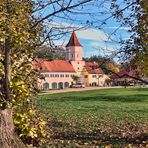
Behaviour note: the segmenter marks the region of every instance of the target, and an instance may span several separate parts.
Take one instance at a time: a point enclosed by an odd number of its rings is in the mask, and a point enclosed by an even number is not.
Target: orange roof
[[[98,64],[94,62],[85,62],[85,67],[86,71],[90,74],[103,74],[103,72],[101,68],[99,68]]]
[[[99,66],[98,63],[94,62],[85,62],[85,66],[88,67],[98,67]]]
[[[33,64],[34,69],[35,69],[40,72],[75,72],[74,68],[73,67],[69,62],[62,60],[50,60],[52,61],[41,59],[39,59],[33,62]]]
[[[136,76],[137,71],[136,70],[128,69],[122,69],[116,74],[114,74],[110,76],[111,79],[115,79],[120,78],[125,76],[129,77],[132,76]]]
[[[69,41],[67,45],[66,46],[66,47],[73,46],[81,46],[82,48],[82,45],[80,44],[76,35],[75,32],[73,32]]]
[[[103,74],[103,72],[101,68],[96,68],[98,69],[92,69],[86,71],[90,74]]]

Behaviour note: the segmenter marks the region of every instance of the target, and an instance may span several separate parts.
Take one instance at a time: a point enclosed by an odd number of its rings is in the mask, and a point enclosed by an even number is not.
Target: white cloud
[[[90,40],[101,41],[108,41],[108,36],[102,31],[98,29],[87,28],[89,29],[81,30],[77,31],[76,33],[78,37],[78,38]]]
[[[108,45],[103,42],[98,42],[92,41],[94,42],[90,42],[89,45],[90,46],[95,49],[101,50],[106,52],[107,54],[115,51],[116,49],[117,51],[117,46],[113,45],[108,44],[110,45]]]
[[[78,38],[81,39],[93,40],[98,41],[108,41],[109,39],[108,40],[108,35],[102,31],[98,29],[91,28],[87,28],[81,25],[74,24],[64,23],[66,22],[61,23],[57,22],[53,22],[48,25],[49,28],[53,28],[58,29],[62,31],[71,32],[74,30],[78,30],[76,32]]]
[[[114,29],[123,30],[127,31],[131,29],[130,27],[124,27],[116,26],[112,26],[110,27],[106,27],[104,28]]]

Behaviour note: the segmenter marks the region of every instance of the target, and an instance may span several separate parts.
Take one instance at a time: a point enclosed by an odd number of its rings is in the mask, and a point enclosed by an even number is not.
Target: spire
[[[66,46],[66,47],[73,46],[81,46],[82,48],[82,46],[79,42],[77,37],[74,31],[73,32],[69,41],[67,45]]]

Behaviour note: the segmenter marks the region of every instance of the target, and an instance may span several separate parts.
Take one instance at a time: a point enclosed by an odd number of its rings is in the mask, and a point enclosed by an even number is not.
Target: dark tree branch
[[[55,15],[56,14],[60,13],[61,12],[68,11],[66,10],[72,9],[76,7],[80,6],[91,1],[92,0],[85,0],[76,4],[75,4],[71,6],[70,7],[71,1],[71,0],[70,1],[70,2],[66,7],[62,7],[58,10],[53,12],[52,13],[47,15],[35,23],[31,28],[34,28],[35,27],[42,22],[50,17]]]

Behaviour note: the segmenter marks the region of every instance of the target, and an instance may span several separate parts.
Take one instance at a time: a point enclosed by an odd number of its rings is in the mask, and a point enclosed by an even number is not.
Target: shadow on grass
[[[81,141],[81,143],[89,143],[93,141],[99,141],[100,143],[100,145],[105,144],[130,144],[128,143],[136,144],[140,144],[145,143],[142,141],[146,141],[148,137],[146,134],[140,134],[139,136],[135,137],[125,137],[111,136],[100,133],[97,134],[97,135],[94,133],[74,133],[76,134],[72,133],[73,134],[68,133],[68,135],[63,133],[58,133],[52,137],[54,138],[52,139],[68,140],[75,141],[76,143]]]
[[[114,131],[114,129],[111,130],[110,133],[103,132],[99,129],[100,130],[95,130],[90,132],[88,131],[82,131],[80,130],[76,127],[71,127],[67,124],[61,122],[61,123],[54,121],[54,124],[51,124],[50,122],[50,128],[54,128],[54,133],[52,136],[53,139],[57,139],[65,141],[73,141],[76,143],[90,143],[93,141],[99,141],[100,144],[125,144],[129,143],[136,144],[142,144],[142,143],[147,141],[148,139],[148,135],[144,133],[143,133],[141,129],[139,129],[138,134],[139,135],[134,134],[135,130],[135,128],[137,128],[138,127],[131,124],[128,128],[130,129],[130,134],[127,133],[126,136],[122,136],[122,132],[121,134],[118,130],[117,133],[112,133],[112,131]],[[57,129],[58,127],[58,131]],[[124,132],[126,132],[125,130]]]
[[[118,96],[120,95],[113,96],[113,95],[108,96],[110,95],[105,95],[101,94],[103,95],[91,96],[72,96],[66,97],[68,96],[57,98],[58,99],[53,98],[55,99],[49,99],[45,101],[50,102],[50,101],[55,102],[60,102],[75,101],[100,101],[115,102],[146,102],[144,101],[148,100],[148,95],[144,94],[128,95],[120,96],[122,95]]]

